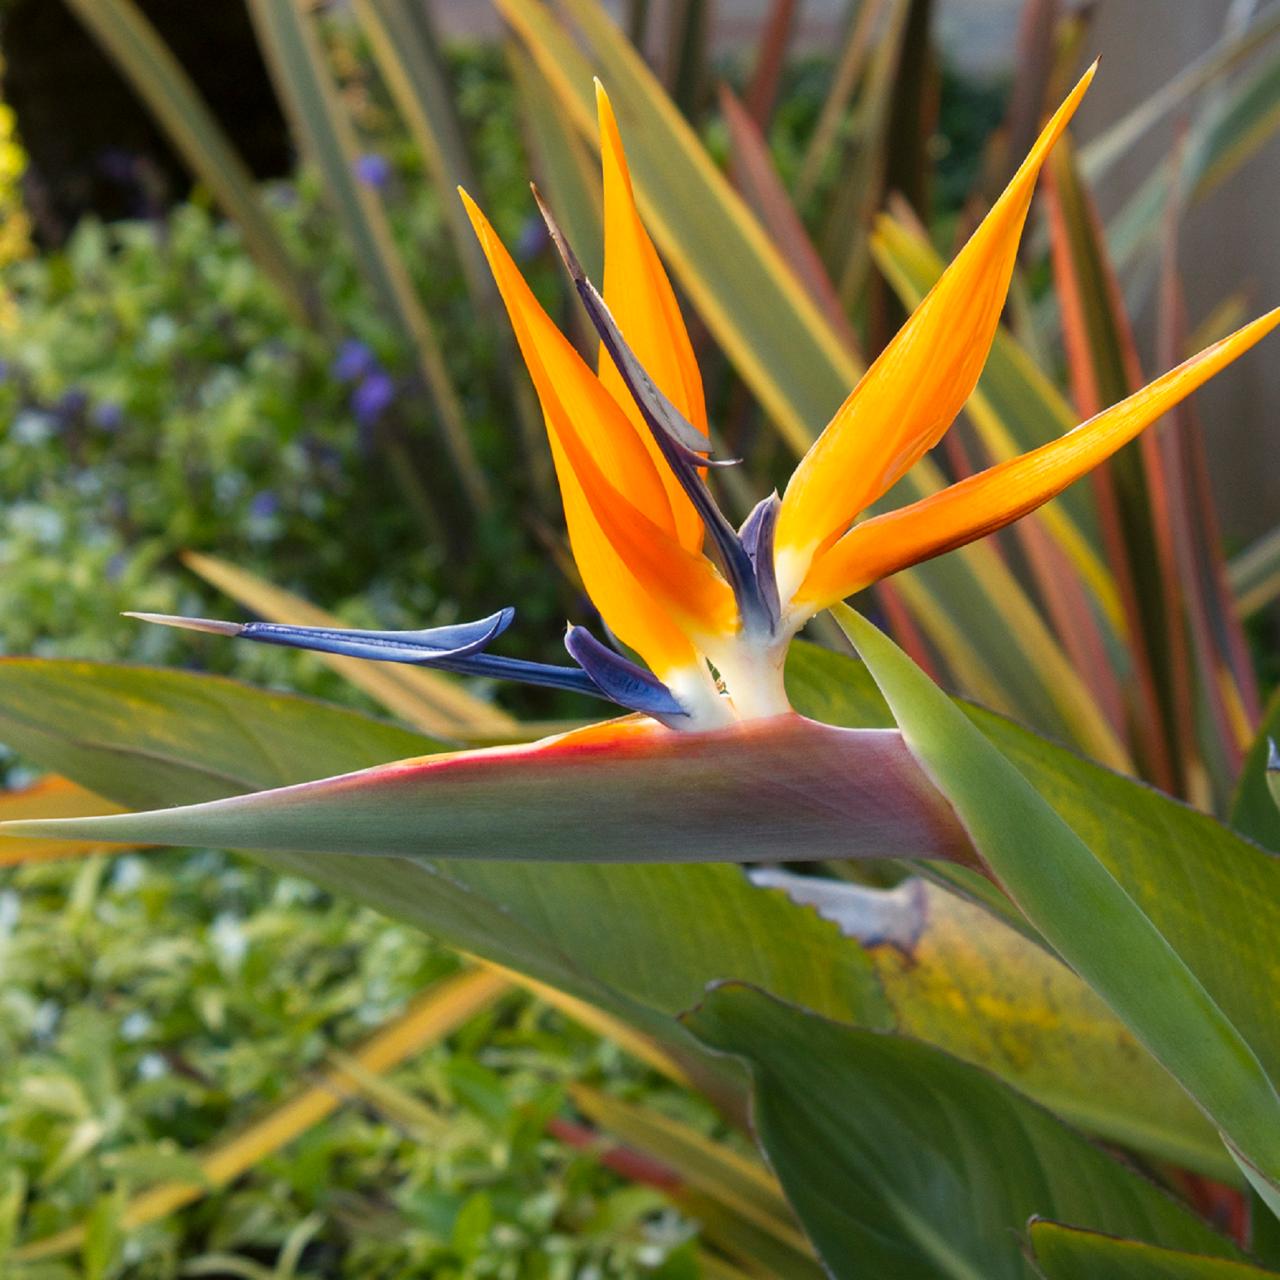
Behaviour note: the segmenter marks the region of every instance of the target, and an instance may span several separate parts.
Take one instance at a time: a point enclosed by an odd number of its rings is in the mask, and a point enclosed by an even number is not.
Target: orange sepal
[[[1042,505],[1118,450],[1280,324],[1279,307],[1194,356],[1139,391],[1048,444],[986,470],[908,506],[863,522],[816,559],[796,598],[817,611],[890,574],[990,534]]]
[[[695,427],[706,433],[707,421],[702,381],[692,346],[671,284],[640,217],[615,115],[604,89],[597,80],[596,89],[603,180],[604,260],[603,297],[628,343],[657,386]],[[599,378],[623,408],[657,466],[665,486],[681,544],[694,551],[701,547],[705,528],[675,476],[663,462],[657,444],[611,358],[602,348],[599,357]]]
[[[563,500],[572,550],[589,594],[612,631],[638,652],[660,676],[698,664],[690,634],[716,634],[733,629],[737,611],[729,588],[704,556],[686,550],[675,540],[668,503],[655,468],[621,409],[547,316],[482,213],[463,192],[464,202],[499,286],[544,413]],[[649,513],[653,506],[667,518],[661,525]]]
[[[971,238],[854,389],[797,468],[784,495],[777,532],[778,547],[803,559],[831,544],[864,509],[883,494],[942,437],[976,386],[996,331],[1014,267],[1018,245],[1040,167],[1076,109],[1095,72],[1092,66],[1043,130],[1025,161]]]

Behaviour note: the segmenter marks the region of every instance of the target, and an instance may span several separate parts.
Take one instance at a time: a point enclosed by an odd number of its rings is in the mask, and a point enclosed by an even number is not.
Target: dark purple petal
[[[254,495],[249,505],[249,512],[252,517],[265,519],[274,516],[278,512],[280,505],[279,497],[275,492],[268,490],[263,490]]]
[[[392,168],[388,158],[378,153],[367,153],[357,157],[353,164],[353,170],[358,180],[366,185],[375,189],[383,189],[389,181],[392,173]]]
[[[377,423],[395,398],[396,388],[393,379],[386,373],[379,370],[365,377],[353,390],[350,400],[351,409],[358,423],[364,427],[372,427]]]
[[[608,699],[623,707],[650,715],[662,721],[687,718],[688,712],[678,701],[667,686],[646,670],[618,654],[600,642],[585,627],[573,626],[566,631],[565,647]]]
[[[332,377],[344,383],[356,382],[377,369],[377,362],[371,350],[362,342],[351,338],[342,342],[331,368]]]

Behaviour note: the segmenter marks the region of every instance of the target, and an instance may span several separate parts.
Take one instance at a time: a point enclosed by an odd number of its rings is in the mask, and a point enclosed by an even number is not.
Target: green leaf
[[[1180,953],[1260,1057],[1272,1079],[1280,1078],[1280,1022],[1275,1016],[1277,939],[1280,935],[1280,861],[1220,822],[1130,778],[1117,775],[989,711],[960,703],[970,721],[1019,771],[1081,839]],[[790,683],[799,709],[807,711],[806,690],[820,685],[832,692],[816,709],[834,723],[862,723],[868,712],[870,676],[860,662],[805,646],[796,646],[791,665],[803,664],[803,678]],[[842,713],[839,690],[850,689],[850,712]],[[871,723],[885,724],[888,709],[882,706]]]
[[[698,734],[679,733],[636,718],[612,721],[530,745],[404,760],[327,780],[151,812],[9,824],[10,834],[229,847],[318,854],[611,861],[752,861],[764,859],[917,856],[972,862],[969,846],[950,809],[924,778],[896,731],[838,729],[791,715]]]
[[[1280,1274],[1237,1260],[1186,1253],[1127,1239],[1118,1239],[1054,1222],[1031,1223],[1029,1234],[1036,1261],[1045,1280],[1260,1280]]]
[[[12,658],[0,661],[0,738],[48,769],[72,777],[115,802],[131,806],[192,802],[315,778],[396,758],[440,749],[440,744],[419,734],[312,700],[261,691],[229,679],[144,667],[81,662]]]
[[[781,889],[798,902],[809,904],[866,947],[897,1030],[991,1071],[1072,1124],[1129,1147],[1234,1183],[1239,1176],[1214,1130],[1170,1074],[1158,1067],[1094,992],[1042,946],[993,918],[985,908],[915,878],[887,891],[783,872],[754,872],[755,883]]]
[[[1031,1276],[1017,1236],[1033,1214],[1051,1214],[1107,1232],[1139,1235],[1172,1246],[1232,1257],[1233,1248],[1165,1194],[1108,1157],[1073,1130],[990,1075],[929,1046],[902,1037],[841,1026],[738,983],[717,987],[683,1022],[704,1044],[744,1060],[752,1078],[752,1120],[757,1139],[830,1272],[836,1277],[875,1277],[880,1280],[1018,1280]]]
[[[430,864],[402,859],[274,854],[262,859],[413,923],[464,950],[483,955],[605,1008],[689,1056],[690,1044],[670,1020],[716,978],[738,977],[836,1018],[871,1027],[903,1026],[995,1071],[1105,1136],[1220,1176],[1232,1176],[1215,1137],[1160,1068],[1064,968],[1006,926],[941,895],[926,899],[926,929],[909,919],[905,934],[916,936],[913,962],[889,941],[891,919],[901,920],[900,894],[860,890],[861,926],[832,923],[780,892],[755,887],[735,866],[593,865],[477,861]],[[148,806],[187,802],[359,767],[375,759],[432,749],[428,740],[359,715],[202,676],[80,663],[0,661],[0,737],[40,763],[61,765],[111,798]],[[789,669],[791,694],[805,710],[849,723],[885,724],[889,710],[861,664],[803,645],[794,646]],[[958,1002],[967,1010],[962,1028],[948,1015]],[[1123,783],[1141,800],[1146,790]]]
[[[880,632],[846,608],[838,616],[886,696],[911,749],[953,805],[1004,889],[1055,950],[1096,990],[1183,1085],[1221,1131],[1235,1153],[1252,1166],[1251,1178],[1280,1187],[1280,1099],[1252,1048],[1159,927],[1076,831],[1053,810],[1025,776]],[[1160,888],[1168,894],[1168,864]],[[1203,900],[1197,910],[1209,914]]]

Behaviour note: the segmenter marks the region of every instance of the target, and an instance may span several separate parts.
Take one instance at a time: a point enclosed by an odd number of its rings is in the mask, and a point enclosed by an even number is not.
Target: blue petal
[[[776,491],[756,505],[742,525],[738,535],[753,564],[756,583],[761,600],[770,611],[774,624],[780,619],[781,605],[777,586],[774,547],[775,530],[781,507],[779,496]]]
[[[607,698],[619,705],[663,720],[687,717],[688,713],[671,692],[669,688],[649,672],[608,648],[581,626],[572,626],[566,632],[565,647]]]
[[[267,622],[231,623],[205,619],[134,613],[127,615],[147,621],[188,629],[215,633],[276,645],[372,660],[426,664],[465,659],[483,649],[507,629],[514,618],[514,609],[507,608],[475,622],[422,630],[382,631],[303,626]]]

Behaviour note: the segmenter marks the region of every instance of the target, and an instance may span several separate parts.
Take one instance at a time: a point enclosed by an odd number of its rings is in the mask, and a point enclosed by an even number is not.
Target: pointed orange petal
[[[1044,129],[1026,160],[960,253],[850,394],[793,474],[784,497],[777,532],[782,568],[790,557],[792,581],[802,578],[814,553],[831,544],[867,506],[893,485],[946,431],[974,389],[992,343],[1009,286],[1018,244],[1041,165],[1078,105],[1095,72],[1091,67]]]
[[[737,611],[730,590],[706,558],[685,549],[675,540],[668,503],[654,464],[621,409],[544,312],[482,213],[464,193],[467,210],[493,271],[542,406],[562,494],[572,549],[588,592],[610,628],[641,655],[659,675],[698,664],[690,635],[717,634],[734,629]],[[666,516],[665,528],[649,515],[651,508]]]
[[[1037,508],[1111,455],[1280,324],[1279,307],[1189,359],[1139,391],[1048,444],[982,472],[915,503],[857,525],[815,561],[796,598],[820,609],[887,575],[985,536]]]
[[[626,340],[657,385],[692,424],[705,433],[707,423],[702,381],[691,343],[669,280],[639,215],[617,124],[608,96],[596,82],[603,178],[605,247],[603,295]],[[675,477],[663,463],[655,441],[607,352],[600,350],[599,378],[626,412],[658,466],[668,494],[681,544],[693,550],[702,546],[703,524]]]

